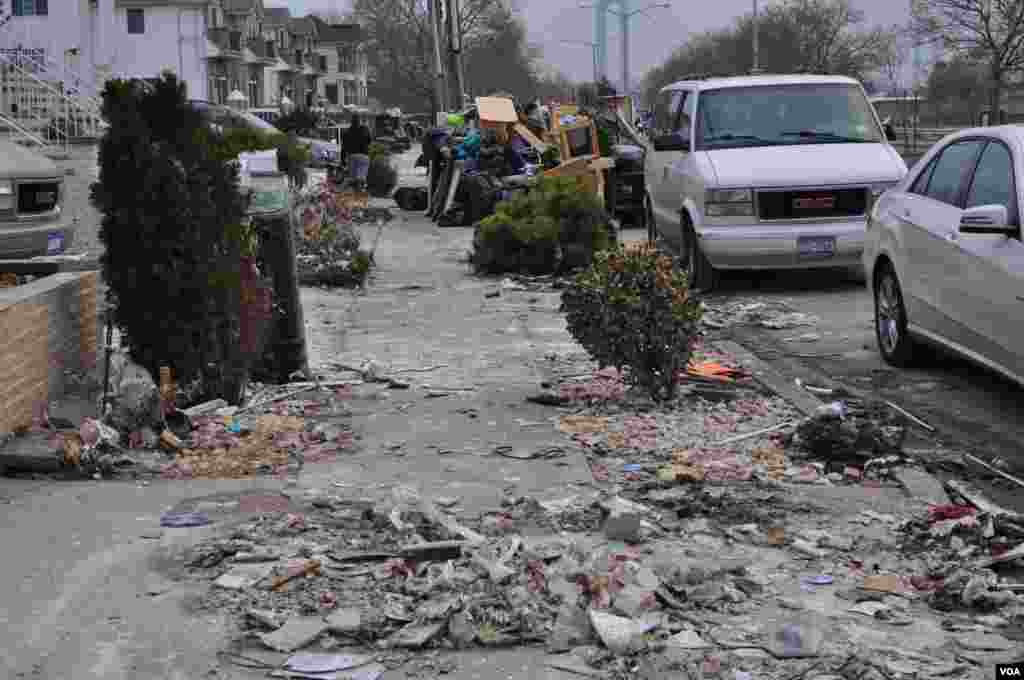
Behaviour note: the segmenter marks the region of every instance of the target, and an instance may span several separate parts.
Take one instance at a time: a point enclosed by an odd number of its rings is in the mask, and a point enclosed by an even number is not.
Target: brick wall
[[[0,290],[0,405],[0,434],[31,424],[34,406],[58,399],[65,391],[65,371],[90,372],[95,368],[98,354],[97,299],[99,272],[65,272],[43,277],[29,284]]]

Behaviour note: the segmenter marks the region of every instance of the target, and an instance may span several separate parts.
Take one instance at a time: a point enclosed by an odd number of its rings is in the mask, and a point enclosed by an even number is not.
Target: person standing
[[[350,175],[357,190],[362,190],[365,185],[370,163],[369,154],[369,147],[372,140],[369,130],[362,124],[358,114],[352,114],[350,127],[343,136],[343,149],[348,158]]]

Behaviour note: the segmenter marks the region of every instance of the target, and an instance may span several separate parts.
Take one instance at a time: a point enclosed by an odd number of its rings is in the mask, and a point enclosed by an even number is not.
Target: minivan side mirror
[[[655,151],[690,151],[690,144],[688,138],[679,133],[672,133],[667,135],[656,136],[653,140],[653,146]]]
[[[1017,233],[1017,228],[1009,225],[1009,214],[1006,206],[999,204],[991,204],[967,208],[962,214],[960,226],[960,232],[970,234],[1005,234],[1009,235]]]

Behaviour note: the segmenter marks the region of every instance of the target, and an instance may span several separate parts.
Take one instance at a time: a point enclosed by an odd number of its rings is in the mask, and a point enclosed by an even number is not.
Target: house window
[[[326,72],[328,70],[327,57],[323,55],[318,55],[319,66],[319,70]]]
[[[131,8],[126,10],[127,22],[127,30],[128,34],[144,34],[144,10],[136,8],[134,9]]]
[[[256,80],[249,80],[248,87],[249,103],[250,107],[257,107],[260,105],[259,98],[258,85]]]
[[[220,10],[215,7],[211,7],[209,11],[209,19],[211,28],[217,28],[221,26],[221,21],[219,12]]]
[[[12,14],[15,16],[44,16],[48,15],[48,0],[13,0],[12,7]]]
[[[338,84],[327,84],[325,87],[325,93],[328,103],[335,105],[339,104],[339,99]]]

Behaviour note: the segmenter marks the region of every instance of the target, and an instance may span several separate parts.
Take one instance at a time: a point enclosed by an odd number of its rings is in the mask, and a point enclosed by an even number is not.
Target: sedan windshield
[[[759,146],[834,143],[878,143],[883,139],[868,101],[858,85],[840,84],[807,84],[743,87],[704,91],[699,94],[697,143],[699,150]]]

